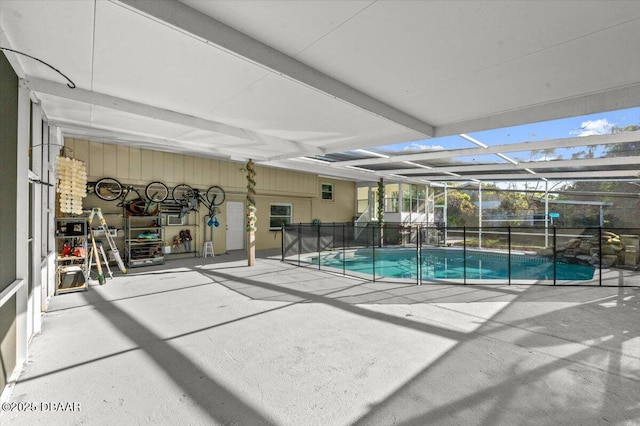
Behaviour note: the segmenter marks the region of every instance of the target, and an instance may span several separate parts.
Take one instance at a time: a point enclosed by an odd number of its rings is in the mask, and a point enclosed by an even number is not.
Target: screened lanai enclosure
[[[638,124],[620,128],[610,125],[606,134],[527,142],[518,145],[495,143],[502,137],[496,133],[482,142],[468,135],[432,140],[416,152],[387,146],[376,150],[360,150],[321,157],[331,167],[352,167],[372,173],[378,180],[358,183],[356,206],[357,215],[351,224],[288,224],[283,229],[282,260],[296,264],[377,281],[399,280],[422,284],[436,282],[471,284],[500,284],[527,283],[555,285],[639,285],[640,185],[638,168],[640,148]],[[445,149],[445,145],[456,144],[461,140],[476,147]]]

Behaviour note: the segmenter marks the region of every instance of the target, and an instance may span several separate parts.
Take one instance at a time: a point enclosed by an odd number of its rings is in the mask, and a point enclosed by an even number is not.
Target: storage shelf
[[[83,262],[85,259],[85,257],[75,256],[63,256],[65,257],[58,256],[56,260],[59,262],[70,261],[82,260]]]
[[[71,217],[69,218],[56,218],[56,278],[57,276],[55,295],[59,294],[78,291],[86,291],[88,288],[88,223],[87,218]],[[84,252],[84,256],[66,255],[61,255],[65,251],[65,244],[72,249],[70,250],[80,249]],[[72,232],[68,232],[71,226],[73,228]]]
[[[125,225],[125,243],[127,263],[129,267],[147,266],[157,264],[163,264],[164,261],[162,233],[161,218],[158,214],[157,216],[131,216],[126,218]],[[138,235],[143,233],[158,236],[155,238],[138,238]]]

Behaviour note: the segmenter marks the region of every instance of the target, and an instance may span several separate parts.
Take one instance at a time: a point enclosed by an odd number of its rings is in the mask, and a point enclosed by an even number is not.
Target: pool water
[[[416,280],[419,274],[423,280],[438,279],[464,279],[466,270],[466,279],[501,280],[509,280],[509,253],[503,253],[467,250],[465,259],[464,251],[457,249],[422,249],[421,254],[421,264],[416,263],[416,249],[376,249],[375,253],[369,248],[347,252],[344,256],[344,268],[348,271],[371,275],[373,274],[373,259],[375,255],[375,278],[403,278]],[[547,258],[533,255],[511,254],[511,279],[536,280],[553,280],[554,268],[552,260]],[[593,280],[594,267],[576,264],[556,263],[556,280]],[[343,253],[323,258],[321,266],[343,269]]]

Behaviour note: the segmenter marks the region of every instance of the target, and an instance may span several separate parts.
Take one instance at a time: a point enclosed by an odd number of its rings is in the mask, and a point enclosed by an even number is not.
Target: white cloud
[[[580,128],[572,131],[569,134],[581,137],[595,135],[601,135],[610,133],[613,126],[613,124],[609,123],[606,118],[604,119],[586,121],[582,123]]]
[[[535,162],[549,161],[553,161],[562,159],[562,157],[558,156],[554,156],[545,154],[544,156],[530,160],[530,161]]]
[[[417,151],[438,150],[443,150],[444,148],[443,146],[437,145],[430,145],[422,144],[415,142],[409,145],[404,147],[402,151]]]

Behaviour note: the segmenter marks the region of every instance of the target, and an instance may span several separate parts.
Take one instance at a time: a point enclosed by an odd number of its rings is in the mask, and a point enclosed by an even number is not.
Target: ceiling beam
[[[27,75],[21,82],[24,86],[37,93],[42,93],[91,105],[95,105],[113,110],[125,112],[153,119],[212,132],[254,142],[258,144],[272,148],[286,150],[299,155],[321,155],[324,150],[297,142],[259,133],[254,131],[177,112],[97,92],[79,88],[71,89],[64,84]]]
[[[184,154],[187,150],[191,155],[196,154],[203,157],[222,159],[247,159],[247,155],[233,149],[222,148],[189,141],[158,137],[137,132],[130,132],[97,126],[87,126],[83,123],[63,119],[51,118],[48,123],[61,129],[63,137],[82,139],[90,141],[126,145],[137,148]],[[261,159],[260,155],[253,158]]]
[[[564,160],[539,161],[521,162],[516,165],[509,163],[475,164],[436,167],[429,169],[427,173],[462,173],[492,171],[512,171],[529,169],[534,170],[538,169],[557,168],[585,168],[612,165],[637,165],[640,170],[640,156],[631,156],[627,157],[612,157],[588,159]],[[388,173],[403,175],[424,175],[427,169],[423,168],[413,168],[409,169],[397,169],[376,171],[377,175],[390,174]],[[584,171],[588,173],[589,169]]]
[[[436,182],[465,181],[477,180],[482,181],[508,181],[523,180],[534,181],[543,179],[564,181],[575,180],[594,180],[593,177],[586,176],[584,172],[558,172],[546,173],[538,175],[533,175],[523,171],[523,173],[497,174],[475,174],[462,176],[440,175],[427,175],[419,176],[423,179]],[[623,170],[621,171],[598,171],[598,179],[615,178],[638,178],[640,173],[638,170]]]
[[[340,161],[331,163],[331,167],[360,166],[371,164],[381,164],[400,163],[404,161],[415,161],[461,157],[465,156],[482,155],[511,152],[517,152],[536,151],[548,149],[567,148],[635,142],[640,141],[640,132],[622,132],[613,134],[601,135],[595,135],[582,137],[553,139],[541,141],[524,142],[496,145],[485,148],[480,147],[446,150],[441,150],[398,155],[387,158],[379,158],[379,157],[354,160]]]
[[[571,98],[541,104],[466,120],[436,127],[434,137],[439,137],[507,127],[557,119],[591,114],[630,108],[640,106],[640,84],[633,84],[627,86]]]
[[[346,179],[361,182],[369,182],[373,183],[379,181],[380,177],[374,173],[368,172],[363,170],[351,169],[335,169],[312,160],[297,158],[298,159],[278,160],[273,160],[264,164],[270,167],[275,167],[293,170],[341,179]],[[386,181],[391,182],[400,182],[421,184],[425,184],[424,180],[410,177],[399,177],[387,176]]]
[[[219,21],[177,1],[139,0],[120,0],[120,3],[170,25],[181,31],[197,36],[207,43],[218,46],[234,55],[244,58],[260,66],[329,96],[343,101],[378,116],[418,132],[426,137],[432,137],[434,133],[433,126],[391,106],[319,71]]]

